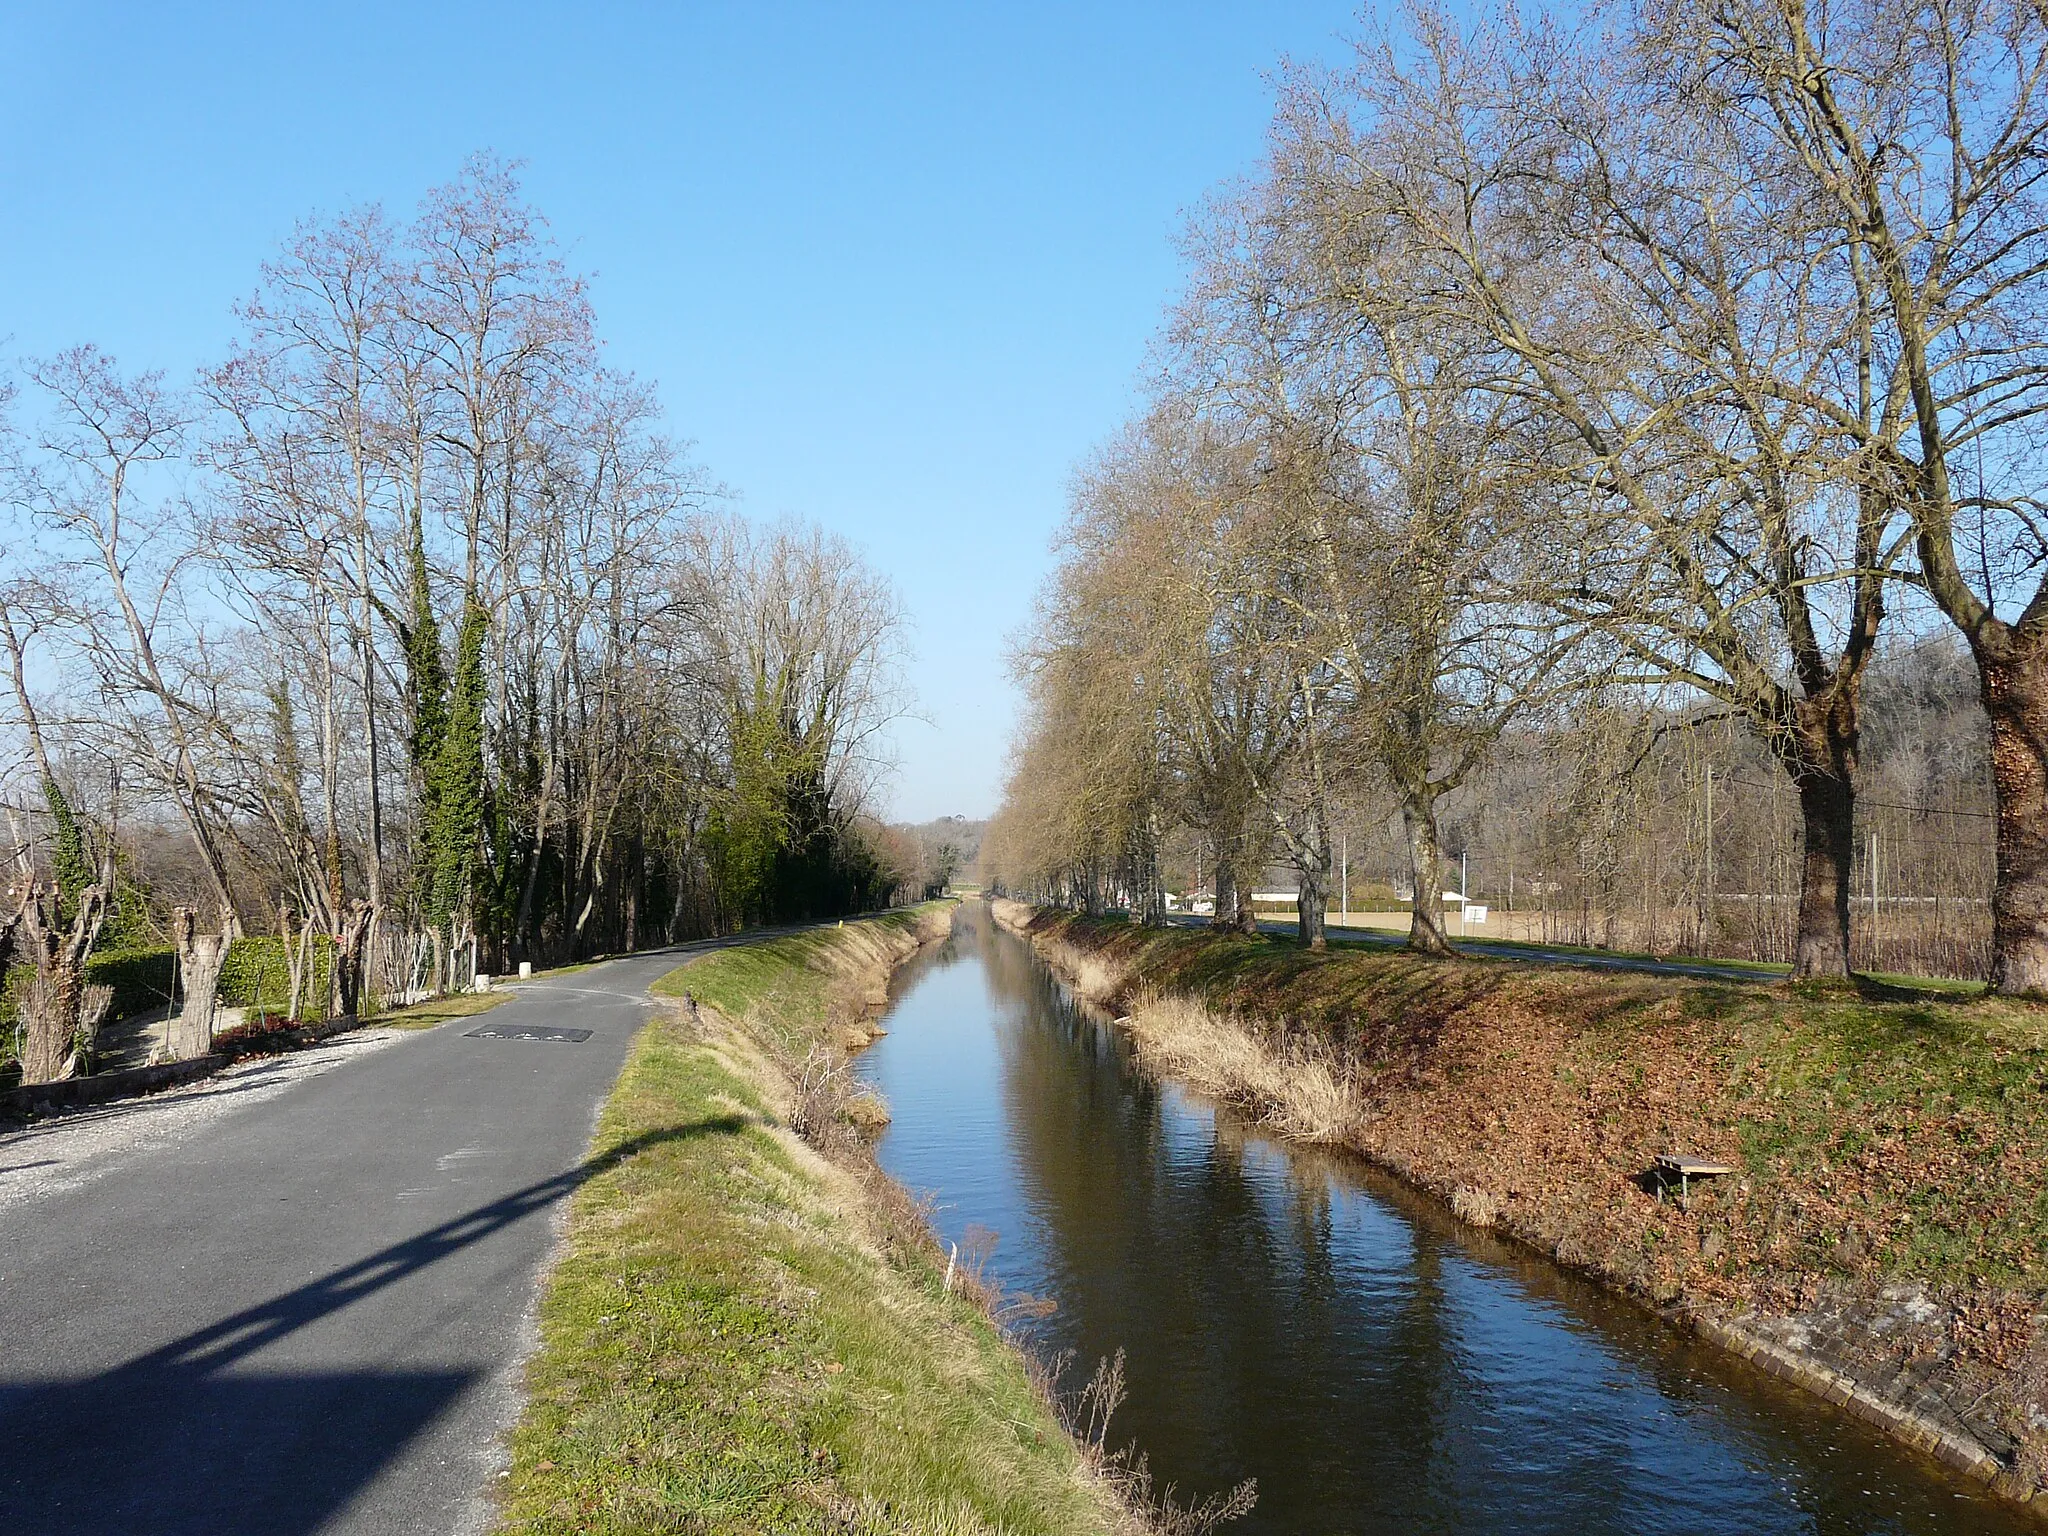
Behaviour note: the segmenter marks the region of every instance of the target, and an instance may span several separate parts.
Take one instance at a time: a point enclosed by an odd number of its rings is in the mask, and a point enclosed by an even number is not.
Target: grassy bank
[[[1450,1202],[1457,1211],[1645,1299],[1821,1367],[1815,1378],[1894,1406],[1959,1443],[1927,1446],[2024,1494],[2041,1485],[2048,1454],[2048,1007],[1888,985],[1771,987],[1344,948],[1313,954],[1289,943],[1081,919],[998,904],[1084,992],[1117,1011],[1151,1064],[1228,1103],[1280,1135],[1350,1147]],[[1667,1151],[1732,1162],[1739,1174],[1663,1200],[1644,1174]]]
[[[1115,1530],[1116,1512],[1000,1335],[970,1300],[948,1291],[917,1211],[873,1170],[850,1124],[812,1130],[831,1158],[791,1132],[849,1046],[865,1038],[866,1006],[934,918],[927,910],[713,952],[669,977],[659,989],[680,1001],[645,1027],[599,1123],[585,1182],[570,1207],[563,1249],[540,1303],[541,1344],[528,1370],[529,1406],[514,1437],[501,1524],[506,1532],[932,1533],[1071,1533]]]

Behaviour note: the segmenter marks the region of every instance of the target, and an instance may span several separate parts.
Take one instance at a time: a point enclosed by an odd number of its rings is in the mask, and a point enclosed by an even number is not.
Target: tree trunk
[[[1454,953],[1444,928],[1442,901],[1442,855],[1434,814],[1434,794],[1425,789],[1402,793],[1401,812],[1408,845],[1414,897],[1408,947],[1416,952],[1433,955],[1448,955]]]
[[[1794,967],[1796,977],[1845,976],[1849,973],[1849,904],[1854,843],[1854,789],[1848,771],[1808,770],[1796,777],[1803,825],[1803,856]]]
[[[1256,915],[1251,898],[1251,878],[1239,866],[1239,850],[1224,851],[1226,843],[1241,844],[1241,837],[1219,838],[1216,871],[1215,898],[1211,926],[1217,930],[1247,933],[1256,932]]]
[[[231,939],[230,933],[197,934],[193,909],[180,907],[173,910],[172,934],[179,966],[183,1005],[172,1032],[171,1049],[174,1059],[188,1060],[211,1052],[219,977]]]
[[[1327,947],[1326,919],[1332,859],[1327,828],[1318,807],[1311,810],[1306,836],[1291,837],[1297,881],[1298,939],[1312,950],[1321,950]]]
[[[2017,637],[2000,654],[1977,654],[1982,698],[1992,725],[1991,765],[1996,793],[1996,885],[1992,904],[1993,932],[1992,987],[2004,994],[2048,994],[2048,637],[2026,646]]]
[[[105,984],[92,984],[81,987],[75,1034],[75,1062],[78,1073],[89,1075],[99,1070],[100,1058],[97,1046],[99,1034],[113,1003],[113,987]]]
[[[1235,905],[1231,926],[1237,932],[1247,935],[1257,934],[1257,916],[1254,898],[1254,878],[1240,879],[1235,894]]]
[[[1328,864],[1325,858],[1321,873],[1313,879],[1305,870],[1300,881],[1298,900],[1298,938],[1313,951],[1327,948],[1326,918],[1327,902]]]
[[[644,842],[636,833],[629,841],[624,858],[625,875],[622,881],[623,923],[623,952],[634,953],[639,949],[639,934],[641,893],[646,880],[646,862]]]
[[[290,986],[286,1018],[288,1022],[296,1022],[307,1000],[308,960],[314,952],[311,941],[313,926],[311,919],[299,924],[297,934],[287,938],[287,956]],[[280,908],[281,923],[290,917],[288,911]]]
[[[21,1066],[23,1084],[54,1082],[73,1076],[82,1066],[80,1040],[85,984],[85,963],[102,921],[106,885],[103,880],[80,891],[70,924],[62,926],[56,894],[46,896],[32,881],[21,918],[33,970],[20,1001],[22,1029]]]
[[[1855,768],[1859,729],[1857,715],[1858,677],[1838,671],[1832,688],[1796,703],[1791,728],[1775,738],[1781,762],[1799,793],[1803,849],[1794,951],[1794,975],[1802,977],[1844,977],[1849,974],[1850,934],[1849,898],[1854,849]]]
[[[1144,922],[1147,927],[1162,928],[1166,926],[1167,914],[1166,892],[1161,864],[1161,845],[1163,840],[1158,814],[1155,810],[1148,812],[1146,863],[1147,903]]]
[[[72,1003],[75,993],[62,986],[58,978],[38,968],[29,975],[19,997],[21,1082],[25,1085],[62,1081],[74,1074]]]
[[[22,905],[10,916],[0,917],[0,978],[4,978],[12,959],[16,937],[25,915],[28,896],[24,896]]]
[[[359,899],[353,903],[334,937],[332,966],[333,987],[330,993],[334,1016],[340,1018],[353,1018],[358,1015],[362,1002],[365,949],[374,910],[367,901]]]

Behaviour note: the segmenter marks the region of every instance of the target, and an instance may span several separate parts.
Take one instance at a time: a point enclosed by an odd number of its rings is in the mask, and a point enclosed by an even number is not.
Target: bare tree
[[[2039,183],[2048,148],[2048,17],[2017,0],[1933,9],[1862,1],[1813,15],[1802,0],[1764,0],[1731,6],[1667,5],[1645,16],[1645,43],[1670,55],[1669,94],[1720,121],[1756,168],[1800,192],[1809,226],[1787,231],[1788,242],[1842,251],[1850,297],[1878,338],[1868,387],[1891,407],[1873,416],[1818,391],[1784,387],[1782,397],[1818,414],[1898,482],[1913,520],[1920,586],[1969,642],[1991,726],[1998,801],[1998,882],[1994,905],[1994,985],[2007,992],[2048,992],[2048,584],[2036,572],[2047,552],[2034,450],[2040,417],[2048,407],[2048,214]]]
[[[1804,974],[1846,970],[1858,686],[1878,629],[1885,575],[1898,554],[1896,482],[1808,409],[1788,409],[1786,381],[1847,398],[1849,414],[1880,419],[1884,401],[1855,383],[1871,358],[1869,329],[1812,268],[1828,259],[1783,253],[1779,188],[1748,186],[1743,163],[1713,129],[1653,110],[1655,91],[1494,22],[1461,29],[1439,13],[1420,12],[1408,45],[1373,45],[1341,98],[1304,80],[1285,113],[1285,173],[1317,216],[1339,267],[1399,240],[1410,306],[1464,332],[1464,355],[1484,365],[1474,383],[1522,410],[1527,462],[1574,490],[1573,519],[1556,530],[1568,571],[1554,606],[1565,623],[1600,627],[1647,688],[1680,683],[1749,721],[1798,788],[1806,820],[1806,866],[1798,966]]]
[[[180,453],[192,415],[151,373],[127,379],[104,354],[87,346],[63,353],[32,368],[29,375],[54,407],[54,423],[39,439],[40,459],[17,479],[12,497],[65,543],[64,564],[77,580],[70,617],[76,643],[95,679],[105,723],[118,736],[109,753],[134,759],[177,810],[197,853],[224,931],[239,929],[231,887],[221,805],[204,769],[207,750],[218,740],[217,675],[211,670],[203,630],[183,629],[175,655],[158,646],[167,624],[184,618],[184,579],[197,551],[178,519],[176,507],[142,502],[135,481]]]

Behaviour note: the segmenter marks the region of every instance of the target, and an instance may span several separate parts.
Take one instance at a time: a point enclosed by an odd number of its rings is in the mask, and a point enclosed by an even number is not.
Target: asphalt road
[[[97,1110],[0,1139],[0,1531],[13,1536],[478,1532],[489,1520],[488,1487],[502,1465],[501,1436],[517,1412],[516,1373],[531,1343],[533,1299],[560,1203],[591,1170],[583,1163],[595,1115],[649,1006],[644,989],[688,951],[634,957],[528,987],[494,1010],[419,1033],[345,1036],[311,1051],[245,1065],[199,1089]],[[589,1029],[580,1043],[473,1037],[524,1025]]]
[[[1693,977],[1744,983],[1769,983],[1783,980],[1785,972],[1717,964],[1710,960],[1668,960],[1593,952],[1570,948],[1553,948],[1525,943],[1508,943],[1455,936],[1450,941],[1459,953],[1482,958],[1567,965],[1604,970]],[[1333,926],[1326,927],[1328,942],[1390,948],[1401,947],[1406,941],[1406,932]],[[1299,926],[1294,921],[1260,921],[1259,932],[1276,936],[1293,936]],[[1181,926],[1205,927],[1208,918],[1183,914],[1169,914],[1169,921]]]

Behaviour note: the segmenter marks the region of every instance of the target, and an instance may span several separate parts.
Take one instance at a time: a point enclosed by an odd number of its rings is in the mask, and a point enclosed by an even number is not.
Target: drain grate
[[[590,1038],[592,1032],[587,1029],[562,1028],[534,1025],[487,1025],[466,1033],[466,1038],[520,1040],[580,1043]]]

